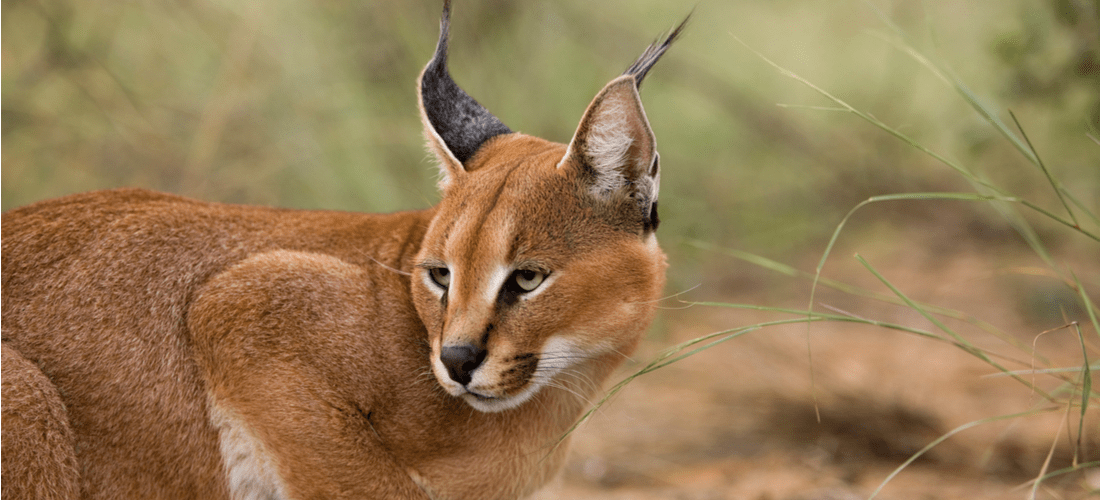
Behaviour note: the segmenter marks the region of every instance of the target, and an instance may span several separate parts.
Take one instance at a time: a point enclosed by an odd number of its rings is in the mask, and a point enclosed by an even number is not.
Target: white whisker
[[[702,284],[700,283],[685,290],[663,297],[654,300],[634,302],[630,302],[630,304],[647,304],[656,303],[675,298],[688,293],[700,287]]]
[[[403,275],[410,276],[412,275],[412,273],[394,268],[387,265],[374,258],[373,256],[367,255],[367,257],[375,263],[387,270]]]

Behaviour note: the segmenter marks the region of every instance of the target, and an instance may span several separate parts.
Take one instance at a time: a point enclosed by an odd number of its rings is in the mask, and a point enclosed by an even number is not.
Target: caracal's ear
[[[450,0],[445,0],[441,23],[441,32],[434,56],[420,75],[418,88],[419,104],[426,137],[430,148],[440,161],[442,174],[440,186],[445,187],[453,178],[465,174],[464,165],[486,141],[498,135],[511,133],[512,131],[458,86],[450,76],[447,66],[447,47],[449,32]]]
[[[602,201],[616,203],[632,198],[639,206],[645,232],[655,230],[658,222],[656,208],[660,177],[659,162],[654,135],[649,124],[638,93],[641,84],[647,73],[680,34],[688,21],[690,15],[662,41],[654,42],[623,74],[606,85],[588,106],[558,168],[579,168],[591,195]]]

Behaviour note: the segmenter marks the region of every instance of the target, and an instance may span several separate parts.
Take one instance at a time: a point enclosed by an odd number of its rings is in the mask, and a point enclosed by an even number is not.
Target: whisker
[[[631,302],[629,304],[646,304],[655,303],[663,301],[672,299],[688,293],[702,286],[702,283],[699,283],[685,290],[660,298],[647,301]]]
[[[544,387],[553,388],[564,391],[571,394],[583,402],[588,406],[592,406],[593,402],[592,398],[574,389],[562,384],[555,382],[547,382]]]
[[[389,266],[376,259],[373,256],[367,255],[365,256],[378,265],[388,270],[402,275],[411,276],[412,274],[411,272],[403,271]]]
[[[558,361],[563,360],[570,361],[574,360],[583,361],[598,359],[598,356],[590,356],[566,354],[559,354],[561,355],[545,356],[537,356],[538,361]]]
[[[625,360],[631,362],[635,362],[636,360],[628,354],[623,352],[620,350],[616,348],[612,348],[610,351],[620,356]]]

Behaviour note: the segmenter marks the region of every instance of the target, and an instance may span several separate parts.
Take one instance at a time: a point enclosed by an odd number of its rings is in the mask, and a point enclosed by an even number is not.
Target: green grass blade
[[[1058,182],[1054,178],[1044,164],[1020,123],[1013,112],[1009,111],[1010,116],[1016,125],[1035,161],[1044,174],[1053,189],[1072,220],[1074,226],[1080,226],[1073,211],[1067,202],[1063,195],[1063,190]]]
[[[1012,375],[1011,371],[992,359],[979,349],[928,312],[918,304],[913,301],[883,276],[861,256],[857,254],[856,258],[861,264],[894,293],[904,300],[909,307],[916,311],[927,320],[933,323],[937,328],[946,333],[956,340],[961,348],[966,352],[977,357],[984,362],[1002,372],[1007,374],[1025,386],[1031,388],[1039,395],[1050,402],[1055,400],[1049,393],[1035,386],[1017,375]]]
[[[782,74],[799,82],[835,103],[846,111],[852,113],[900,140],[937,160],[973,182],[977,183],[998,194],[1003,194],[997,187],[977,177],[965,167],[947,158],[924,146],[908,136],[884,123],[873,116],[863,112],[795,73],[779,65],[749,46],[739,38],[734,35],[734,39]]]
[[[1076,332],[1079,339],[1082,350],[1083,361],[1081,377],[1082,377],[1081,392],[1081,406],[1079,418],[1079,426],[1076,446],[1074,452],[1074,463],[1077,463],[1078,455],[1082,447],[1082,442],[1084,434],[1084,424],[1086,415],[1091,397],[1092,387],[1091,367],[1089,361],[1087,349],[1079,325],[1075,325]]]
[[[907,193],[903,194],[876,196],[859,203],[846,214],[834,230],[817,266],[811,288],[809,305],[807,309],[813,312],[817,288],[823,268],[837,241],[841,232],[849,220],[858,210],[867,205],[878,202],[904,200],[952,199],[957,200],[993,200],[995,197],[966,193]]]
[[[1037,353],[1032,352],[1027,345],[988,322],[960,311],[925,303],[917,302],[925,309],[938,315],[965,322],[1031,355],[1033,360],[1045,365],[1050,365],[1050,359]],[[752,253],[721,247],[704,241],[688,239],[685,243],[696,248],[715,252],[745,261],[787,276],[813,280],[817,275]],[[852,295],[895,305],[905,305],[904,301],[891,294],[887,294],[858,287],[835,280],[821,277],[817,284]],[[801,315],[813,314],[802,310]]]
[[[1015,198],[1001,198],[969,193],[958,193],[945,192],[941,193],[906,193],[871,197],[852,208],[842,219],[833,232],[820,260],[815,270],[815,275],[811,290],[810,306],[808,309],[812,311],[817,287],[823,267],[836,243],[841,232],[849,220],[859,209],[870,204],[887,201],[943,199],[956,200],[981,200],[985,201],[1001,199],[1005,201],[1015,201]]]
[[[791,320],[780,320],[719,331],[683,342],[664,350],[642,368],[636,371],[616,384],[609,390],[585,413],[574,422],[563,434],[554,447],[558,446],[585,421],[636,378],[640,376],[664,367],[721,343],[754,331],[770,326],[806,322],[805,317]],[[686,349],[712,339],[716,340],[686,353],[681,353]]]
[[[1023,141],[998,117],[995,112],[978,97],[957,75],[935,63],[914,47],[902,30],[875,8],[881,20],[893,30],[896,37],[879,36],[879,38],[905,53],[922,65],[943,82],[954,89],[973,110],[989,123],[1019,151],[1028,161],[1041,169],[1046,176],[1073,220],[1066,225],[1080,229],[1074,213],[1065,201],[1066,198],[1070,199],[1079,210],[1088,215],[1095,225],[1100,226],[1100,218],[1090,210],[1051,176],[1013,114],[1010,114],[1024,137]],[[1087,235],[1099,241],[1095,234],[1081,230]],[[986,183],[981,184],[988,187]]]
[[[1098,321],[1097,311],[1097,307],[1091,300],[1079,278],[1075,274],[1072,276],[1074,281],[1076,290],[1081,298],[1082,303],[1088,314],[1095,333],[1100,337],[1100,321]]]
[[[762,268],[770,270],[791,277],[799,277],[807,274],[793,267],[765,257],[739,250],[722,247],[705,241],[693,239],[683,241],[687,244],[698,249],[721,253],[750,263]]]
[[[944,441],[957,434],[968,429],[981,425],[998,421],[1007,420],[1029,416],[1044,412],[1051,411],[1057,408],[1050,408],[1048,409],[1033,410],[1014,414],[991,417],[970,422],[955,428],[936,439],[915,453],[890,473],[870,495],[867,500],[873,500],[891,480],[907,467],[930,450]]]
[[[996,202],[991,202],[991,206],[1001,214],[1041,259],[1051,268],[1056,268],[1053,258],[1042,242],[1037,233],[1018,212],[1012,209],[1004,203]],[[1042,211],[1042,209],[1022,201],[1027,206]],[[1053,219],[1059,219],[1051,214],[1050,214]]]
[[[1039,374],[1073,373],[1078,373],[1082,371],[1082,367],[1071,366],[1069,367],[1064,367],[1040,369],[1018,370],[1010,372],[1018,375]],[[1100,370],[1100,363],[1095,363],[1088,366],[1089,370]],[[1007,376],[1011,373],[997,373],[995,374],[986,375],[990,377]]]
[[[713,302],[689,302],[693,306],[716,307],[752,310],[807,316],[811,315],[815,321],[823,321],[857,323],[910,333],[923,337],[954,344],[952,340],[946,338],[927,331],[898,324],[851,316],[807,311],[796,309],[744,304]],[[800,321],[807,321],[803,317]]]
[[[871,115],[863,112],[795,73],[779,65],[734,36],[734,39],[782,74],[803,84],[843,108],[952,169],[969,181],[979,193],[1015,199],[996,186],[976,175],[964,166],[937,153]],[[960,94],[988,121],[1013,142],[1029,159],[1038,165],[1038,160],[1032,156],[1023,143],[956,77],[950,76]],[[1053,266],[1053,260],[1035,231],[1019,214],[1007,207],[994,203],[994,207],[1000,212],[1021,235],[1037,254]],[[1100,236],[1085,230],[1073,222],[1061,218],[1033,204],[1019,200],[1027,206],[1099,242]],[[942,70],[939,74],[946,75]]]
[[[1064,188],[1062,188],[1062,194],[1073,203],[1080,213],[1082,213],[1087,216],[1092,223],[1097,226],[1100,226],[1100,218],[1087,207],[1080,199]]]
[[[758,305],[716,302],[687,302],[690,306],[717,307],[772,312],[802,316],[811,316],[814,322],[820,321],[863,324],[912,334],[933,340],[950,344],[961,349],[975,349],[987,355],[996,357],[1022,365],[1028,365],[1026,361],[1019,359],[1015,359],[977,347],[961,343],[925,330],[894,323],[848,315],[805,311],[805,310]],[[1069,368],[1044,370],[1044,373],[1078,372],[1081,368],[1073,367]],[[1027,371],[1012,371],[997,373],[1006,376],[1035,373],[1040,371],[1031,370]],[[811,321],[804,317],[802,321]]]
[[[1027,482],[1019,487],[1025,487],[1033,484],[1037,482],[1041,482],[1062,475],[1090,468],[1100,467],[1100,461],[1091,461],[1063,468],[1055,471],[1049,472],[1037,478]]]
[[[878,16],[881,22],[889,27],[895,34],[894,38],[883,36],[878,37],[905,53],[922,65],[948,86],[952,86],[967,103],[1002,135],[1008,140],[1031,162],[1037,163],[1037,159],[1024,144],[991,109],[952,72],[942,67],[926,56],[911,43],[904,30],[894,23],[878,7],[866,2]]]

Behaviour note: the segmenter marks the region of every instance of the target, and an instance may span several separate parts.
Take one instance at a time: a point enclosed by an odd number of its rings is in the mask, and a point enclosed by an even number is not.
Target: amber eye
[[[530,292],[537,288],[543,281],[547,274],[534,270],[518,270],[513,273],[513,279],[518,288],[524,292]]]
[[[450,282],[450,274],[449,269],[442,267],[437,268],[430,268],[429,273],[431,278],[434,283],[444,289],[448,289]]]

